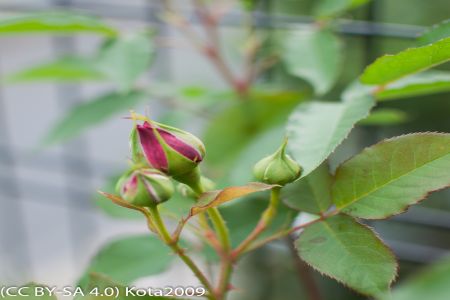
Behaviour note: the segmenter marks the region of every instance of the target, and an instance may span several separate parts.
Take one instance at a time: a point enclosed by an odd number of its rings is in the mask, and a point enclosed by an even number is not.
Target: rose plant
[[[94,33],[104,37],[100,46],[92,56],[64,57],[11,75],[7,80],[14,82],[39,80],[84,81],[102,80],[115,84],[116,90],[77,106],[57,124],[45,139],[47,144],[65,141],[78,135],[84,129],[118,113],[123,113],[150,98],[170,107],[169,119],[182,124],[174,116],[181,112],[189,113],[190,119],[205,125],[201,139],[186,131],[167,125],[131,111],[130,122],[130,167],[114,182],[115,188],[101,191],[100,207],[117,215],[139,212],[151,231],[149,235],[122,238],[107,245],[94,257],[77,284],[86,291],[98,286],[103,293],[110,287],[118,288],[120,298],[125,297],[123,290],[138,279],[163,272],[177,256],[192,272],[205,291],[195,290],[197,296],[219,300],[240,294],[242,288],[233,275],[245,256],[278,240],[288,240],[299,264],[303,263],[363,295],[382,300],[423,299],[423,295],[435,295],[430,299],[442,300],[450,278],[448,258],[412,281],[390,291],[398,272],[396,256],[369,225],[374,220],[383,220],[402,213],[434,192],[448,187],[450,183],[450,134],[439,132],[415,132],[384,139],[361,150],[347,160],[335,162],[335,152],[355,127],[384,126],[406,122],[405,113],[397,109],[376,108],[381,102],[450,91],[450,75],[444,71],[428,70],[450,61],[450,28],[447,21],[439,24],[422,34],[412,47],[392,55],[382,56],[366,67],[357,79],[344,86],[335,86],[343,70],[344,42],[338,34],[339,17],[370,1],[316,1],[311,24],[304,26],[289,26],[271,30],[258,28],[255,13],[260,7],[259,1],[240,1],[245,22],[239,68],[230,65],[221,42],[220,25],[235,3],[194,0],[192,4],[196,25],[205,30],[205,36],[201,36],[186,14],[169,0],[163,0],[164,10],[157,15],[185,36],[216,70],[228,87],[226,92],[198,86],[179,87],[172,83],[143,83],[138,80],[150,66],[158,42],[153,31],[144,31],[127,35],[93,17],[65,12],[39,13],[0,22],[0,34],[35,33]],[[202,258],[218,269],[208,273],[200,263]],[[313,285],[308,298],[319,299]],[[159,298],[163,295],[149,295],[143,297]]]

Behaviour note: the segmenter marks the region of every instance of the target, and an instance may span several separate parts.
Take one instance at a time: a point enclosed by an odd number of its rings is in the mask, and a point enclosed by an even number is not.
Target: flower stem
[[[219,299],[225,299],[226,294],[228,290],[230,280],[233,268],[232,261],[230,257],[231,247],[231,242],[228,229],[223,218],[220,213],[218,209],[214,207],[209,209],[207,211],[220,240],[222,244],[223,254],[222,256],[220,276],[219,282],[217,290],[217,294]]]
[[[231,247],[231,243],[229,235],[228,229],[222,216],[217,208],[214,207],[207,210],[209,216],[216,232],[217,232],[219,239],[221,242],[224,249],[224,251],[228,251]]]
[[[206,211],[213,225],[214,229],[218,236],[221,246],[221,267],[219,283],[217,289],[217,293],[218,299],[225,299],[229,284],[232,272],[232,268],[231,251],[231,241],[229,231],[223,218],[219,210],[215,207],[210,208]],[[199,196],[205,191],[199,180],[197,184],[192,184],[191,187],[197,194]]]
[[[212,286],[209,281],[203,273],[194,262],[177,243],[172,240],[171,236],[164,223],[162,219],[158,210],[157,206],[151,206],[150,209],[150,213],[153,218],[155,226],[156,227],[161,238],[180,258],[191,270],[208,291],[211,295],[210,299],[217,299],[214,295],[214,290]]]
[[[256,227],[250,234],[232,253],[232,257],[234,261],[238,259],[240,255],[242,255],[246,250],[259,236],[271,223],[273,219],[277,212],[277,210],[280,200],[280,193],[281,187],[276,187],[271,190],[271,196],[269,205],[263,213]]]

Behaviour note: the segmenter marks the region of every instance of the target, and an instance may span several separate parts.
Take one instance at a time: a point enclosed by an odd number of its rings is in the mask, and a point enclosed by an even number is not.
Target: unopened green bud
[[[270,184],[275,184],[284,185],[294,181],[300,177],[302,170],[301,166],[286,153],[287,140],[286,139],[279,149],[273,154],[262,159],[255,165],[253,170],[255,178],[260,181]]]
[[[174,190],[173,184],[169,177],[157,170],[151,169],[138,169],[136,170],[131,170],[124,174],[119,180],[116,186],[117,193],[119,193],[123,199],[134,205],[142,207],[148,207],[160,204],[168,200],[172,197]]]

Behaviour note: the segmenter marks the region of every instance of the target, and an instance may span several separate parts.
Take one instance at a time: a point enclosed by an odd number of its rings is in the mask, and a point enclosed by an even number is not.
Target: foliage
[[[163,147],[165,166],[176,160],[192,165],[189,171],[161,169],[157,175],[178,183],[178,190],[173,198],[163,204],[138,205],[127,202],[122,194],[135,192],[132,178],[115,193],[111,181],[96,201],[101,209],[115,218],[144,218],[152,234],[121,238],[102,247],[81,277],[79,285],[86,289],[94,285],[104,288],[112,284],[121,291],[136,280],[165,271],[176,256],[190,269],[205,289],[209,299],[224,300],[230,291],[230,282],[235,266],[245,254],[280,238],[295,239],[295,255],[311,267],[362,294],[384,300],[417,299],[432,295],[440,300],[447,292],[449,270],[447,261],[389,292],[397,274],[398,264],[394,254],[376,233],[359,219],[385,219],[402,213],[435,191],[450,186],[450,134],[435,132],[410,133],[385,139],[360,151],[332,171],[329,166],[335,152],[356,127],[397,125],[415,120],[403,110],[383,105],[397,100],[450,91],[450,76],[447,71],[429,70],[450,60],[450,42],[448,21],[435,26],[418,39],[419,46],[381,57],[365,68],[358,81],[351,82],[344,90],[340,84],[346,54],[345,41],[334,30],[338,17],[366,4],[368,0],[320,0],[313,7],[314,23],[262,33],[251,24],[252,12],[262,4],[258,1],[241,1],[249,18],[249,27],[243,52],[243,71],[232,68],[218,43],[221,37],[218,30],[221,16],[214,2],[192,1],[198,20],[207,33],[204,37],[197,34],[183,15],[166,0],[164,20],[185,34],[209,61],[228,86],[226,91],[214,91],[211,87],[195,86],[179,87],[170,82],[154,83],[143,88],[139,80],[151,68],[157,43],[153,31],[142,30],[126,34],[94,17],[67,12],[37,13],[0,21],[0,35],[35,34],[97,34],[99,41],[97,49],[91,55],[63,57],[9,75],[4,83],[16,83],[52,80],[62,82],[109,82],[113,89],[73,107],[56,124],[43,141],[47,145],[65,142],[117,114],[132,110],[148,99],[176,107],[168,119],[183,111],[190,121],[203,124],[203,137],[208,155],[196,155],[194,144],[203,146],[201,141],[187,132],[160,124],[146,116],[130,113],[134,130],[144,121],[147,125],[148,141],[146,150],[134,150],[131,165],[132,171],[155,167]],[[289,154],[297,161],[288,165],[285,151],[276,168],[263,168],[264,177],[278,178],[298,163],[301,167],[301,177],[272,185],[251,181],[251,165],[277,148],[284,134],[287,138]],[[193,250],[212,264],[220,264],[218,282],[211,280],[191,255]],[[157,193],[151,182],[140,186],[140,193]],[[185,232],[188,228],[197,238],[195,242],[185,240]],[[165,225],[169,218],[178,224],[171,233]],[[136,144],[136,131],[132,131],[132,143]],[[204,159],[201,170],[197,166]]]
[[[130,284],[137,279],[146,276],[159,273],[167,269],[173,258],[168,251],[158,238],[145,235],[140,236],[134,236],[114,241],[105,246],[93,259],[87,271],[80,280],[79,285],[85,288],[89,283],[90,274],[96,273],[106,275],[114,281],[125,285]]]
[[[347,216],[335,216],[307,227],[296,243],[299,255],[309,264],[314,268],[323,273],[330,276],[364,294],[371,295],[379,295],[388,289],[390,284],[396,276],[397,268],[397,264],[393,254],[371,230]]]
[[[381,300],[418,300],[426,298],[439,300],[448,298],[448,288],[450,281],[450,259],[447,257],[440,260],[421,272],[421,273],[405,282],[393,290],[392,294],[387,294],[380,297]]]
[[[324,94],[333,86],[339,75],[341,64],[341,43],[335,34],[328,30],[311,28],[301,29],[288,30],[281,38],[282,43],[281,56],[288,72],[293,75],[306,80],[314,86],[317,94]]]

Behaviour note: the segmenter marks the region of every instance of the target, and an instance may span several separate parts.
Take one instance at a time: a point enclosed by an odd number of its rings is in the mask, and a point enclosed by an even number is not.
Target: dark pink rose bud
[[[205,149],[203,144],[198,138],[191,134],[182,130],[164,125],[156,122],[144,121],[144,124],[137,124],[133,129],[131,136],[131,146],[133,158],[136,163],[144,161],[152,167],[172,176],[179,176],[191,172],[202,161],[205,154]]]

